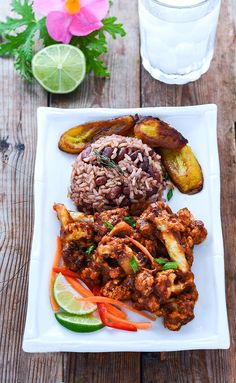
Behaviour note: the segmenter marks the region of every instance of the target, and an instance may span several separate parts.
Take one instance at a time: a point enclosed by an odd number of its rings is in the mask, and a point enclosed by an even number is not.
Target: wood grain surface
[[[183,86],[169,86],[154,80],[141,68],[139,52],[137,1],[116,0],[113,11],[125,25],[127,37],[110,43],[110,50],[107,60],[112,75],[110,80],[96,79],[92,76],[86,79],[79,90],[68,96],[49,96],[36,84],[28,85],[14,72],[12,60],[0,58],[0,205],[0,328],[0,383],[123,383],[206,383],[236,383],[236,351],[235,347],[236,319],[235,303],[236,299],[236,200],[235,196],[236,188],[236,42],[235,25],[233,20],[235,0],[224,0],[222,5],[215,56],[210,69],[199,81]],[[218,105],[218,140],[220,155],[222,190],[221,207],[225,252],[226,282],[227,303],[231,335],[231,350],[217,350],[162,353],[138,353],[85,354],[67,353],[27,354],[22,351],[22,340],[26,314],[27,292],[29,262],[34,216],[33,182],[36,141],[36,107],[48,105],[59,107],[98,107],[166,106],[199,104],[214,102]],[[0,18],[7,8],[7,1],[0,5]]]

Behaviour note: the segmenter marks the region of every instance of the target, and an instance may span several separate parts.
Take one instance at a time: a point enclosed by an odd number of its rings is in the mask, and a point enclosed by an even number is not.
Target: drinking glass
[[[208,70],[214,53],[214,44],[221,0],[139,0],[139,13],[141,44],[141,53],[143,66],[153,77],[163,82],[170,84],[182,84],[196,80],[204,73]]]

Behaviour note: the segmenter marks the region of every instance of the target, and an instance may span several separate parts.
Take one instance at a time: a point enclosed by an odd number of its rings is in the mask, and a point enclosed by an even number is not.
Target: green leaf
[[[11,42],[7,41],[8,42],[5,42],[1,44],[0,45],[0,56],[12,56],[14,55],[13,51],[14,53],[14,46]],[[18,44],[17,42],[16,47],[17,49]]]
[[[33,10],[32,8],[32,4],[25,0],[24,0],[23,4],[20,0],[13,0],[12,3],[12,11],[13,11],[19,15],[17,16],[21,16],[20,18],[8,17],[6,18],[5,22],[1,22],[0,25],[0,33],[5,33],[5,34],[16,30],[17,28],[21,27],[30,23],[36,23]]]
[[[12,0],[12,10],[17,14],[16,18],[11,17],[7,17],[5,22],[0,23],[0,33],[4,33],[4,40],[2,44],[0,44],[0,56],[9,55],[15,57],[15,61],[14,65],[15,67],[25,79],[30,80],[32,79],[31,63],[32,61],[34,40],[35,34],[38,29],[38,25],[35,19],[34,14],[32,7],[32,2],[25,0]],[[17,28],[21,28],[21,30],[17,32]]]
[[[33,52],[34,38],[36,32],[38,28],[39,27],[35,24],[33,24],[29,27],[28,27],[26,31],[28,32],[27,35],[27,37],[23,45],[22,46],[22,50],[25,54],[26,58],[31,61],[32,60]]]
[[[86,70],[87,74],[94,72],[95,75],[105,77],[109,77],[109,73],[105,64],[99,57],[102,53],[107,53],[107,44],[106,40],[102,37],[99,38],[98,31],[96,31],[87,36],[79,37],[73,37],[70,43],[71,45],[78,46],[83,52],[85,56],[86,60]]]
[[[116,35],[121,35],[119,36],[124,37],[126,34],[122,24],[120,24],[116,23],[117,19],[116,17],[108,17],[102,20],[103,26],[101,30],[106,32],[110,34],[114,40],[115,38],[116,40]]]
[[[14,50],[18,48],[23,44],[24,44],[26,40],[28,35],[28,31],[27,30],[25,31],[20,33],[14,36],[8,35],[5,36],[5,41],[1,44],[0,45],[0,56],[8,55],[13,56],[14,54]]]
[[[155,262],[156,262],[161,265],[167,263],[167,261],[163,258],[159,257],[161,258],[154,258]]]
[[[170,200],[173,196],[173,189],[170,189],[167,194],[167,200],[170,201]]]
[[[97,248],[97,244],[95,243],[93,244],[86,250],[86,254],[91,255],[92,252]]]
[[[161,270],[176,269],[178,268],[178,264],[175,262],[167,262],[162,266]]]
[[[130,264],[132,269],[134,273],[136,273],[138,269],[138,264],[134,256],[131,256],[130,260]]]
[[[20,15],[26,19],[31,20],[29,19],[34,19],[35,21],[34,12],[32,6],[32,1],[24,0],[12,0],[11,5],[12,11]]]
[[[111,230],[115,227],[108,221],[104,221],[104,226],[105,226],[110,230]]]
[[[0,33],[7,33],[13,31],[22,26],[25,25],[25,20],[21,18],[22,19],[16,19],[11,17],[7,17],[5,22],[0,22]]]
[[[15,51],[15,61],[14,66],[16,69],[21,75],[23,77],[27,80],[30,81],[32,81],[32,77],[31,60],[27,60],[24,51],[22,47]]]
[[[128,216],[123,218],[125,222],[129,224],[131,227],[135,228],[136,224],[136,223],[135,219],[131,216]]]

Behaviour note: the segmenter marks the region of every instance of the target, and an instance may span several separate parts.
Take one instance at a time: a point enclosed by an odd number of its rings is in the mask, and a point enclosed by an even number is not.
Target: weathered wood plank
[[[159,383],[167,382],[196,383],[208,382],[235,383],[236,359],[235,353],[236,313],[235,309],[236,293],[236,282],[235,278],[236,268],[235,258],[236,244],[235,234],[236,230],[236,202],[235,198],[236,182],[236,154],[235,139],[236,103],[236,69],[235,30],[232,17],[232,1],[223,1],[221,13],[215,56],[209,71],[199,81],[183,86],[169,86],[153,80],[143,69],[142,74],[142,106],[152,105],[161,106],[187,105],[207,103],[216,103],[218,107],[218,140],[220,156],[222,189],[221,200],[221,210],[225,250],[226,286],[228,311],[231,335],[231,350],[178,352],[162,354],[148,353],[142,355],[142,381],[146,383],[156,382],[157,375]]]
[[[137,5],[137,1],[128,2],[121,0],[119,2],[115,2],[111,13],[117,16],[119,20],[124,23],[127,35],[124,39],[110,40],[109,54],[106,57],[108,66],[111,73],[110,79],[99,79],[92,76],[86,78],[82,85],[73,94],[66,96],[52,96],[50,105],[56,107],[131,107],[140,105],[140,73],[138,27],[137,13],[136,9]],[[140,354],[132,353],[124,354],[120,353],[104,354],[76,354],[65,354],[64,377],[64,383],[86,382],[101,383],[105,382],[124,383],[138,383],[140,380]]]
[[[112,382],[113,383],[136,383],[140,382],[140,354],[128,353],[101,353],[97,354],[69,354],[67,361],[64,379],[64,383],[85,383],[89,382],[96,383]]]
[[[36,108],[40,105],[47,105],[47,94],[35,85],[31,86],[23,82],[13,68],[12,60],[1,59],[0,64],[0,191],[0,334],[0,382],[4,383],[49,382],[54,383],[61,380],[62,372],[62,354],[36,355],[25,354],[22,350],[22,341],[26,315],[29,260],[33,226],[33,181],[36,139]]]

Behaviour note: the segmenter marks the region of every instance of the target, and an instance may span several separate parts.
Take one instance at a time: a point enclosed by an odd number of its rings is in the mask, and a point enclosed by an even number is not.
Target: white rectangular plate
[[[38,108],[38,137],[34,184],[35,188],[35,223],[30,265],[28,308],[23,344],[24,351],[29,352],[69,351],[74,352],[148,351],[172,351],[192,349],[200,349],[229,348],[229,336],[226,309],[224,279],[224,259],[220,212],[220,180],[217,141],[217,109],[215,105],[201,105],[203,106],[118,109],[68,109]],[[204,221],[208,231],[207,240],[201,245],[195,247],[193,270],[199,295],[195,308],[195,319],[177,332],[173,332],[163,327],[161,317],[156,321],[150,330],[133,333],[106,328],[92,333],[74,333],[62,327],[56,320],[50,306],[48,290],[49,276],[55,249],[55,239],[59,232],[59,223],[52,208],[54,202],[64,203],[67,207],[74,208],[67,196],[67,189],[70,181],[71,165],[76,157],[59,151],[57,145],[60,136],[64,131],[77,124],[89,121],[114,118],[123,115],[137,113],[144,116],[156,116],[168,122],[182,133],[188,140],[202,167],[205,180],[204,187],[200,193],[190,196],[182,194],[175,189],[173,197],[169,203],[174,211],[187,206],[195,217]]]

